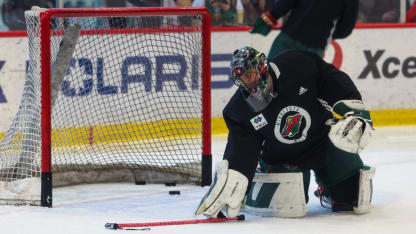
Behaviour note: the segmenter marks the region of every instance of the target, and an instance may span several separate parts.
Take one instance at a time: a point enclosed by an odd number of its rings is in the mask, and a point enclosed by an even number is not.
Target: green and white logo
[[[251,123],[255,129],[256,130],[258,130],[263,127],[267,125],[268,124],[266,120],[262,114],[260,114],[250,120]]]
[[[302,108],[295,106],[289,106],[282,109],[278,115],[274,131],[276,137],[279,141],[283,143],[290,144],[297,143],[305,140],[307,136],[308,131],[311,125],[311,120],[310,116],[308,112]]]

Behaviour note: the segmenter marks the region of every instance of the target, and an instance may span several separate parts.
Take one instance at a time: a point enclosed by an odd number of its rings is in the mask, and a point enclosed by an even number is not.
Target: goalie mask
[[[231,77],[235,85],[239,87],[242,91],[247,101],[255,112],[260,111],[267,107],[267,106],[275,96],[272,89],[268,79],[270,72],[270,68],[267,62],[265,54],[247,46],[242,48],[235,50],[232,57],[231,66]]]

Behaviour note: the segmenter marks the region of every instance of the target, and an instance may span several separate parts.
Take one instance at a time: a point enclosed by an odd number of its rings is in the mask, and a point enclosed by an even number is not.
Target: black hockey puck
[[[173,195],[180,195],[180,191],[176,190],[173,190],[168,192],[170,193],[168,194]]]
[[[166,185],[164,186],[176,186],[176,183],[174,182],[169,182],[164,184]]]
[[[135,185],[145,185],[146,183],[146,181],[135,181]]]

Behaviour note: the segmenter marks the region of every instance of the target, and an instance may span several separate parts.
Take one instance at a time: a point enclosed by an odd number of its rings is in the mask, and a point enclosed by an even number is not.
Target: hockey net
[[[21,103],[11,126],[0,141],[0,201],[7,204],[29,204],[51,206],[51,186],[58,186],[82,183],[128,181],[192,183],[208,185],[211,179],[210,138],[210,61],[209,16],[203,8],[147,8],[123,9],[57,9],[30,11],[25,12],[28,34],[30,59]]]

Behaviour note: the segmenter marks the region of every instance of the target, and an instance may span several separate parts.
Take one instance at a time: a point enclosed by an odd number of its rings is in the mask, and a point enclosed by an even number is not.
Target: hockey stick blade
[[[156,226],[160,226],[181,225],[191,224],[208,223],[215,223],[231,221],[241,221],[245,220],[245,216],[244,215],[240,215],[233,218],[226,218],[228,217],[222,218],[201,219],[189,220],[165,221],[159,222],[137,223],[109,223],[105,224],[105,228],[110,229],[115,229],[113,230],[122,229],[127,230],[127,228],[147,227]],[[136,229],[131,229],[134,230],[138,230]]]
[[[121,229],[118,225],[117,223],[106,223],[105,226],[105,228],[110,229],[115,229],[113,230]]]
[[[116,223],[106,223],[105,226],[105,228],[115,230],[121,229],[122,230],[128,230],[145,231],[149,231],[152,229],[150,228],[124,228],[118,227],[120,226]]]

